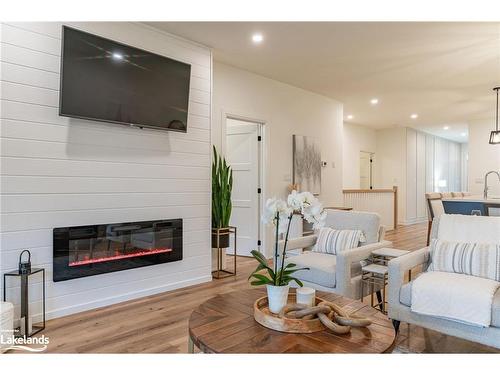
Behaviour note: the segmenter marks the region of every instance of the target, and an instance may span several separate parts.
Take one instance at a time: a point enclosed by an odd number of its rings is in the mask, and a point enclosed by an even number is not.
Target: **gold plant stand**
[[[212,272],[212,276],[217,279],[220,279],[231,276],[235,276],[237,267],[236,265],[237,247],[236,239],[237,235],[237,228],[233,226],[230,226],[226,228],[212,228],[212,236],[216,236],[216,240],[217,246],[216,245],[217,253],[217,269]],[[229,235],[234,234],[234,267],[233,271],[225,270],[223,262],[223,252],[225,249],[220,246],[220,240],[222,236]]]

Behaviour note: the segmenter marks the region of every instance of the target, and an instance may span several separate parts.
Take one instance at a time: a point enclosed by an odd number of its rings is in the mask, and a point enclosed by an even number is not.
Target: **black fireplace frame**
[[[81,226],[53,228],[53,281],[57,282],[130,269],[183,260],[183,219],[170,219],[168,220],[159,220],[117,223],[98,224]],[[116,259],[101,262],[75,266],[70,266],[69,257],[69,242],[70,231],[75,230],[88,231],[90,237],[94,233],[99,233],[99,228],[102,232],[102,227],[118,225],[125,226],[140,226],[144,228],[153,227],[159,224],[164,228],[173,229],[172,244],[172,251],[124,259]]]

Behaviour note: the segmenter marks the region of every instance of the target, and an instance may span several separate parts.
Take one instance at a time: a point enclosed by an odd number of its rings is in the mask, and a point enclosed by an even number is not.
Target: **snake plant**
[[[231,195],[233,180],[231,167],[227,165],[226,160],[217,153],[215,146],[213,146],[212,178],[212,228],[225,228],[229,226],[232,208]]]

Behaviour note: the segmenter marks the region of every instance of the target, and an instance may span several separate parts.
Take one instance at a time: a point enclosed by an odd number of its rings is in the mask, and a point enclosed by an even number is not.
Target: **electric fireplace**
[[[53,281],[59,281],[157,264],[182,260],[182,219],[132,222],[53,228]]]

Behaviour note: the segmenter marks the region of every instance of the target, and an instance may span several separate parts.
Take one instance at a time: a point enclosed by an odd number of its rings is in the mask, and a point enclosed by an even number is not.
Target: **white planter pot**
[[[285,286],[266,285],[267,289],[267,293],[269,306],[269,310],[274,314],[278,314],[287,303],[289,290],[289,285]]]

